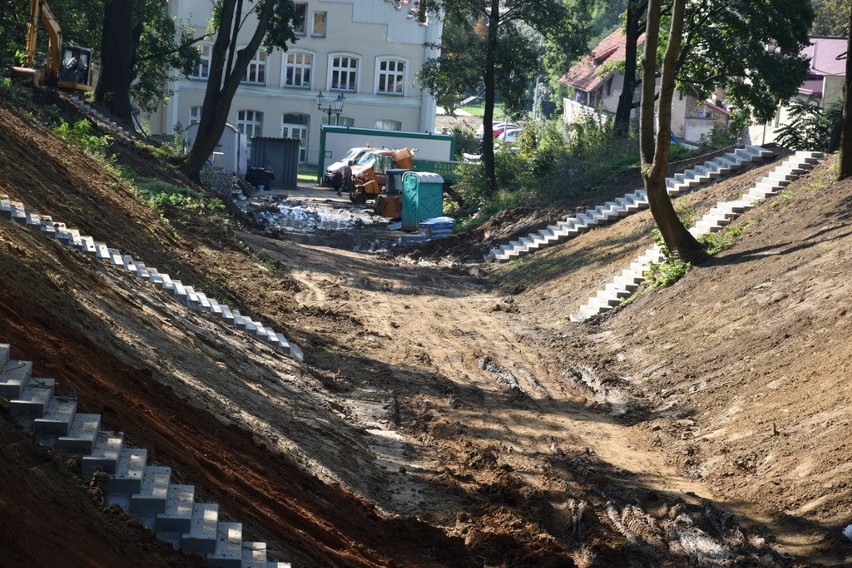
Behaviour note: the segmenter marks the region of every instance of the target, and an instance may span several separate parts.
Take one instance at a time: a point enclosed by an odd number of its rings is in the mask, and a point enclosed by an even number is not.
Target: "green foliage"
[[[752,227],[759,222],[752,220],[742,225],[731,227],[716,233],[708,233],[702,236],[699,240],[704,246],[706,251],[709,255],[714,255],[732,246],[735,241]]]
[[[475,132],[468,128],[462,128],[457,126],[452,129],[451,135],[455,138],[456,146],[456,159],[460,161],[463,153],[476,154],[479,152],[479,141],[476,137]]]
[[[809,44],[808,31],[814,16],[812,3],[792,0],[768,0],[760,3],[749,0],[728,0],[724,2],[689,2],[685,18],[686,24],[678,76],[681,90],[692,89],[699,98],[708,96],[718,87],[724,87],[727,99],[735,109],[733,117],[736,128],[745,125],[751,116],[761,123],[768,122],[774,115],[778,100],[784,100],[796,93],[807,73],[808,62],[800,57],[801,50]]]
[[[664,257],[665,261],[661,263],[652,263],[644,274],[645,278],[645,284],[648,290],[671,286],[688,273],[692,267],[691,263],[683,261],[673,256],[665,244],[661,232],[656,227],[652,231],[652,240],[659,246]]]
[[[143,199],[157,209],[161,210],[170,206],[191,209],[223,209],[224,205],[220,200],[207,197],[203,194],[184,187],[178,187],[160,180],[144,178],[137,178],[134,184],[135,192]]]
[[[735,144],[740,140],[737,131],[732,128],[727,128],[719,124],[715,124],[709,135],[703,135],[699,142],[698,154],[709,152],[714,150],[731,146]]]
[[[486,220],[495,213],[510,206],[524,205],[533,207],[538,205],[557,203],[591,192],[615,175],[639,163],[636,139],[612,139],[609,123],[587,118],[574,125],[566,126],[561,119],[527,124],[518,142],[511,152],[499,152],[495,154],[495,166],[498,182],[498,191],[492,198],[487,196],[481,167],[468,168],[454,185],[454,190],[463,197],[463,205],[453,205],[448,213],[458,218],[460,228],[471,227]]]
[[[154,112],[172,92],[167,88],[168,82],[177,78],[177,72],[187,75],[200,60],[200,55],[193,43],[201,38],[193,38],[193,29],[187,25],[181,25],[169,15],[166,4],[156,0],[145,0],[134,4],[133,24],[136,29],[141,30],[134,57],[134,73],[135,79],[131,85],[130,92],[135,106],[148,113]]]
[[[60,125],[53,129],[53,132],[89,155],[103,157],[105,150],[112,140],[111,136],[92,133],[92,126],[87,120],[82,119],[72,125],[62,120]]]
[[[812,0],[815,12],[815,16],[811,30],[811,35],[835,36],[840,37],[846,36],[849,32],[850,0]]]
[[[842,114],[842,101],[838,101],[825,109],[819,107],[811,101],[797,98],[788,105],[789,113],[788,122],[775,131],[777,143],[794,150],[809,150],[828,151],[833,126],[840,121]]]
[[[652,290],[673,285],[690,271],[692,267],[691,263],[673,259],[660,264],[652,263],[644,275],[645,279],[644,283],[648,290]]]

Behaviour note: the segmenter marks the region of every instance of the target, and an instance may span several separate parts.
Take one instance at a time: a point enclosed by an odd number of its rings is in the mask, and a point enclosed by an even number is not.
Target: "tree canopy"
[[[668,162],[670,143],[671,94],[677,85],[684,90],[689,89],[699,98],[709,96],[716,87],[724,87],[726,100],[733,103],[735,116],[742,125],[750,116],[766,123],[774,115],[777,101],[793,96],[806,76],[808,62],[799,53],[809,42],[807,33],[813,18],[811,3],[785,0],[711,2],[704,0],[673,0],[672,11],[664,15],[660,0],[648,0],[645,52],[643,59],[642,95],[642,112],[640,132],[643,177],[651,209],[667,248],[672,255],[684,261],[700,260],[705,253],[676,216],[665,187],[665,168]],[[669,28],[668,41],[660,41],[660,29]],[[654,99],[658,104],[656,129],[654,123]],[[654,87],[659,76],[659,91]]]
[[[811,35],[833,36],[842,37],[848,33],[848,16],[852,0],[812,0],[815,14],[811,31]]]
[[[543,42],[537,41],[538,37],[548,37],[560,30],[564,37],[568,37],[564,30],[569,16],[568,4],[562,0],[516,0],[510,3],[499,0],[432,0],[427,4],[421,2],[421,11],[426,7],[437,13],[443,13],[450,33],[446,36],[441,55],[436,59],[427,62],[420,74],[420,80],[436,97],[441,105],[450,108],[465,94],[483,93],[484,103],[482,154],[487,193],[494,195],[497,185],[494,163],[494,143],[489,134],[494,114],[494,105],[498,96],[510,115],[517,116],[527,108],[530,99],[528,88],[539,71]]]

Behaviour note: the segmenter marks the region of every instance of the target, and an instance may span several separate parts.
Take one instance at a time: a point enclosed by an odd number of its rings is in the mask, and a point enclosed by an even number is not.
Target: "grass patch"
[[[732,246],[736,240],[752,227],[758,224],[758,220],[751,220],[744,224],[736,227],[731,227],[723,231],[716,233],[709,233],[702,236],[699,240],[705,247],[708,254],[714,255]]]
[[[485,106],[483,102],[477,102],[475,103],[471,103],[459,108],[469,113],[473,116],[481,118],[484,116]],[[495,120],[501,120],[505,118],[506,121],[510,123],[511,119],[505,117],[503,106],[497,102],[494,106],[493,116]]]
[[[317,182],[317,176],[316,171],[300,170],[297,175],[297,181],[305,183],[316,184]]]
[[[92,134],[92,126],[87,120],[82,119],[72,125],[64,121],[60,122],[59,126],[53,129],[54,134],[59,136],[86,153],[93,156],[103,157],[106,149],[112,139],[110,136],[104,135]]]
[[[161,210],[168,206],[180,207],[190,209],[224,209],[224,205],[218,198],[210,198],[203,194],[184,187],[179,187],[160,180],[140,177],[136,179],[133,185],[135,192],[144,200],[156,209]]]

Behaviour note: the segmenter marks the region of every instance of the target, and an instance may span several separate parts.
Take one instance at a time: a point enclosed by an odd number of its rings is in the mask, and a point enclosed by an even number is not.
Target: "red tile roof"
[[[579,90],[587,92],[593,91],[599,87],[612,73],[599,74],[601,66],[609,62],[625,60],[625,36],[623,30],[619,28],[605,38],[588,54],[572,67],[559,81],[563,83],[574,87]],[[640,39],[641,44],[644,40],[644,35]]]

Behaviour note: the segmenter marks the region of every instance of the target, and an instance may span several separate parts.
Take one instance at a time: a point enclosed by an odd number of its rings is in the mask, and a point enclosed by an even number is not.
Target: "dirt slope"
[[[648,242],[651,220],[646,212],[518,262],[497,266],[463,266],[446,261],[411,263],[406,256],[379,258],[328,245],[341,239],[274,239],[206,212],[171,212],[169,225],[92,160],[0,102],[0,190],[283,330],[306,350],[304,366],[199,313],[180,308],[159,290],[9,222],[0,221],[0,341],[13,344],[13,357],[34,360],[37,375],[58,377],[63,389],[79,394],[88,412],[101,412],[108,427],[118,429],[243,524],[251,537],[269,541],[272,557],[302,566],[838,566],[852,561],[852,550],[839,531],[852,520],[849,430],[850,283],[849,253],[852,182],[830,184],[827,164],[787,193],[738,220],[747,230],[734,246],[694,271],[672,288],[648,294],[598,323],[570,324],[567,316]],[[101,511],[59,461],[2,420],[3,479],[21,480],[0,490],[0,552],[5,566],[65,565],[64,531],[74,529],[81,565],[114,565],[113,552],[128,565],[195,565],[195,561],[162,547],[117,511]],[[687,195],[696,213],[739,194],[767,167]],[[173,176],[163,164],[127,145],[114,145],[119,161],[148,167],[152,176]],[[28,531],[47,516],[56,530]],[[42,493],[36,480],[50,477],[56,490]],[[71,109],[58,99],[57,113],[70,115]]]

